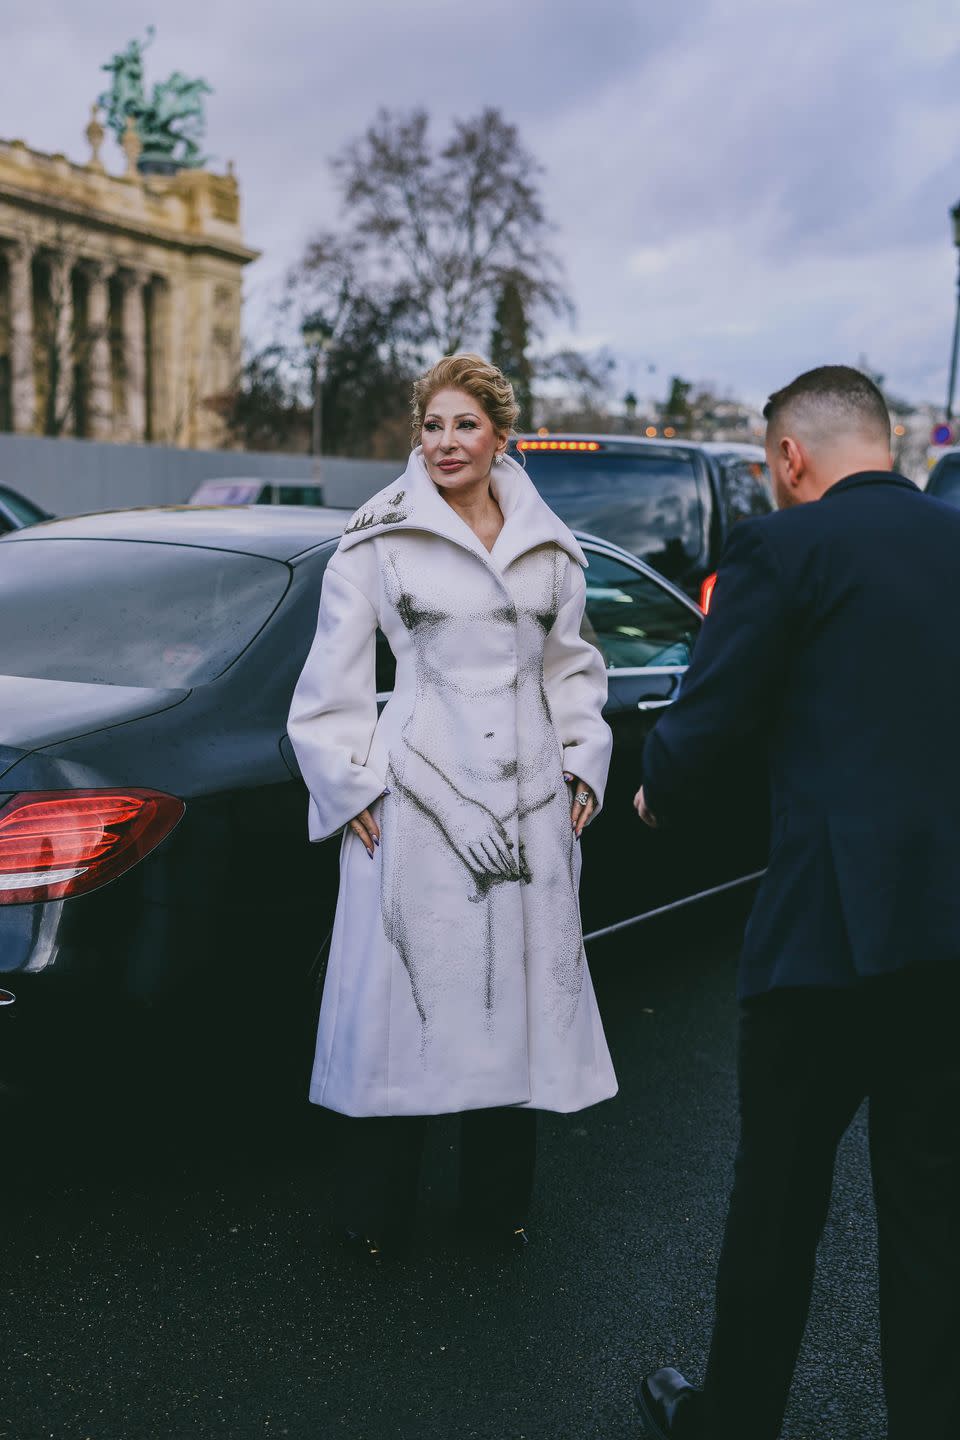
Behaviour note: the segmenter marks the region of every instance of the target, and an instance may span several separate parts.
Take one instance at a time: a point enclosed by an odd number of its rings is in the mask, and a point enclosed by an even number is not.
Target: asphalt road
[[[369,1272],[339,1248],[330,1231],[323,1116],[309,1111],[299,1130],[256,1125],[249,1146],[219,1145],[215,1133],[165,1146],[136,1121],[104,1138],[96,1116],[81,1110],[64,1127],[33,1117],[34,1148],[8,1123],[0,1277],[6,1328],[0,1355],[0,1440],[185,1440],[189,1437],[294,1437],[298,1440],[628,1440],[638,1434],[632,1391],[642,1370],[670,1362],[699,1379],[708,1343],[714,1270],[735,1141],[733,974],[740,916],[715,913],[684,930],[659,922],[593,948],[591,963],[621,1085],[617,1100],[575,1116],[544,1119],[534,1242],[523,1256],[499,1257],[464,1246],[452,1224],[455,1127],[436,1121],[428,1154],[419,1238],[410,1259],[380,1273]],[[784,1434],[785,1440],[879,1440],[885,1434],[877,1358],[874,1243],[864,1130],[858,1121],[843,1145],[812,1314]]]

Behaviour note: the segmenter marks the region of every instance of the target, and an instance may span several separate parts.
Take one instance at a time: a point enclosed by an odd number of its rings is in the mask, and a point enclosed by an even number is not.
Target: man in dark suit
[[[855,369],[829,366],[804,374],[769,399],[767,453],[780,511],[736,526],[725,549],[714,598],[681,694],[648,739],[636,809],[646,824],[664,826],[691,811],[719,772],[749,750],[765,759],[772,793],[769,863],[746,932],[740,968],[740,1142],[718,1274],[714,1333],[702,1391],[671,1369],[655,1371],[640,1386],[640,1406],[646,1434],[716,1440],[777,1440],[809,1307],[817,1245],[827,1213],[837,1144],[866,1098],[879,1242],[882,1366],[891,1440],[956,1440],[960,1435],[960,1043],[960,515],[891,470],[889,415],[879,390]]]

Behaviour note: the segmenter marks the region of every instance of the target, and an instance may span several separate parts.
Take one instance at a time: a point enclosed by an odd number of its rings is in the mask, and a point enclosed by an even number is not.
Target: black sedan
[[[54,521],[0,540],[0,964],[0,1087],[78,1086],[96,1076],[131,1087],[152,1076],[165,1082],[197,1061],[232,1092],[277,1078],[304,1088],[338,877],[338,844],[307,842],[305,790],[284,728],[289,700],[313,636],[323,571],[348,517],[344,511],[275,507],[119,511]],[[594,937],[758,870],[757,843],[733,843],[728,827],[652,835],[631,810],[645,733],[678,691],[702,618],[697,606],[647,566],[609,542],[581,535],[589,560],[586,628],[607,660],[615,747],[605,812],[584,836],[583,922]],[[383,702],[392,686],[392,655],[380,642],[377,685]]]

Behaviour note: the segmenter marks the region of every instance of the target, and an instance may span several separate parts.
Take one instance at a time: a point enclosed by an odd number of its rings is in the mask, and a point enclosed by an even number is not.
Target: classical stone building
[[[224,444],[220,401],[233,383],[241,361],[241,279],[243,267],[258,255],[242,241],[238,185],[231,167],[225,175],[189,168],[170,174],[141,174],[138,168],[139,141],[131,126],[125,140],[126,174],[109,174],[98,156],[105,135],[94,114],[86,131],[93,155],[86,165],[32,150],[21,140],[0,141],[0,430],[207,448]]]

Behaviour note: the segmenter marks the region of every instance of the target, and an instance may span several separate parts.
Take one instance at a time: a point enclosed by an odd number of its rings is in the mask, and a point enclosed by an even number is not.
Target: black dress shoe
[[[642,1380],[638,1394],[638,1402],[645,1434],[657,1440],[696,1440],[701,1433],[700,1416],[702,1392],[688,1382],[678,1370],[667,1367],[653,1372]]]
[[[461,1233],[467,1238],[480,1241],[483,1245],[495,1250],[505,1250],[509,1252],[522,1252],[529,1246],[531,1239],[528,1227],[521,1223],[508,1223],[491,1217],[489,1213],[472,1206],[461,1206],[458,1217]]]
[[[361,1261],[375,1268],[379,1268],[383,1260],[383,1250],[381,1244],[376,1239],[364,1235],[351,1229],[345,1229],[344,1234],[345,1244]]]

